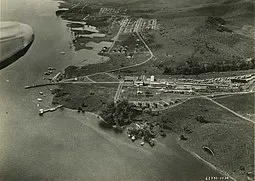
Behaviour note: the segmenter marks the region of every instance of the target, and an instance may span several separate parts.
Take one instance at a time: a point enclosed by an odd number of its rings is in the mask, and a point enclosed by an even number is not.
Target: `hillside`
[[[226,172],[238,180],[246,180],[246,174],[254,169],[254,124],[239,118],[209,101],[204,99],[194,99],[188,101],[185,103],[172,109],[166,110],[160,113],[160,116],[149,118],[149,120],[158,122],[168,128],[169,132],[177,133],[179,136],[184,135],[184,139],[178,142],[190,151],[197,154],[207,161]],[[209,154],[203,149],[203,145],[209,147],[214,153],[214,155]]]
[[[84,1],[80,0],[68,0],[74,2],[94,4],[101,6],[128,9],[128,15],[136,17],[152,18],[156,18],[158,23],[158,30],[141,32],[142,37],[152,50],[157,59],[151,60],[149,64],[145,64],[137,69],[129,69],[128,71],[134,73],[144,72],[148,74],[185,75],[196,75],[211,72],[222,72],[231,71],[250,70],[255,68],[254,43],[254,37],[255,33],[254,28],[254,20],[255,14],[254,12],[255,2],[251,0],[221,0],[216,2],[212,0],[197,0],[193,1],[189,0],[172,1],[166,0],[151,0],[149,4],[146,0],[134,0],[130,1],[118,0],[95,0],[97,1],[88,0]]]

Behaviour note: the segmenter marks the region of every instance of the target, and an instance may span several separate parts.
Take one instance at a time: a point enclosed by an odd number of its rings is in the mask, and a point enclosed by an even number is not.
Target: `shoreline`
[[[214,165],[207,161],[203,158],[194,152],[185,147],[176,139],[178,136],[178,134],[174,133],[168,133],[167,136],[175,135],[177,137],[174,139],[174,144],[178,146],[184,151],[189,154],[195,159],[204,164],[208,167],[211,168],[218,173],[222,175],[222,177],[229,177],[231,180],[236,181],[237,181],[236,179],[231,176],[226,172],[218,168]],[[150,154],[154,154],[148,150],[147,151],[147,147],[143,147],[139,145],[141,144],[136,144],[136,142],[127,143],[129,139],[124,136],[123,136],[126,141],[125,140],[124,143],[120,143],[129,147],[130,148],[136,149],[145,153]],[[86,112],[86,113],[93,116],[100,121],[101,121],[105,122],[101,116],[93,112],[88,112],[90,111]],[[103,133],[100,131],[97,130],[99,129],[92,125],[85,125],[87,126],[100,134],[106,135],[108,133]],[[155,140],[158,144],[160,143],[160,146],[166,148],[171,147],[167,145],[165,145],[165,143],[160,142],[160,140],[159,139],[155,139]],[[123,142],[124,141],[122,139],[117,138],[115,139],[119,139],[119,142]],[[155,149],[149,147],[154,153]],[[69,110],[74,111],[74,110],[67,108]],[[79,117],[75,119],[78,121]],[[84,124],[86,124],[86,122],[81,123]],[[160,150],[161,150],[161,148],[157,148]],[[107,137],[108,139],[108,136]]]
[[[236,179],[231,176],[225,171],[219,168],[218,168],[214,165],[207,161],[196,153],[190,150],[188,149],[190,148],[186,148],[184,145],[177,141],[177,144],[181,146],[180,147],[190,154],[195,158],[199,160],[207,165],[211,168],[223,175],[230,178],[231,180],[236,181],[237,181]]]
[[[188,148],[187,148],[179,141],[177,140],[179,139],[175,139],[175,143],[180,146],[183,150],[192,155],[192,156],[208,166],[219,173],[222,174],[222,177],[227,177],[234,181],[237,181],[237,179],[236,179],[228,173],[225,171],[219,168],[218,168],[214,165],[200,156],[196,153],[192,151]],[[99,115],[93,112],[86,112],[89,114],[94,116],[101,121],[105,122],[106,123],[103,118]],[[173,134],[177,136],[178,138],[178,134],[174,133],[168,133],[167,136],[169,136]],[[157,142],[160,140],[156,139]],[[165,144],[161,143],[162,144],[165,146],[166,146]]]

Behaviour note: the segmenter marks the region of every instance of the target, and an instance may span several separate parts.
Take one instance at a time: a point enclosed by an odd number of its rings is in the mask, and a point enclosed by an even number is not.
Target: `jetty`
[[[48,83],[46,84],[38,84],[27,86],[25,86],[25,89],[28,89],[33,88],[46,86],[50,85],[54,85],[57,83]]]
[[[51,112],[55,111],[60,108],[64,106],[62,105],[58,105],[58,106],[48,109],[40,109],[39,112],[40,117],[41,116],[45,113],[47,112]]]

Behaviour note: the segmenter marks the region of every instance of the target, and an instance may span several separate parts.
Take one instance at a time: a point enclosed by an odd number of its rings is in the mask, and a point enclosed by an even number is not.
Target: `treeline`
[[[183,65],[176,67],[172,67],[168,66],[164,67],[164,71],[163,73],[167,75],[178,75],[176,74],[183,75],[196,75],[204,73],[213,72],[235,71],[244,70],[255,69],[255,59],[251,59],[251,61],[232,61],[227,63],[223,61],[222,62],[210,63],[200,63],[197,61],[192,61],[190,60],[188,61]]]
[[[113,125],[122,126],[127,125],[134,121],[137,116],[142,114],[142,111],[135,109],[135,105],[128,103],[128,101],[126,100],[122,100],[124,101],[119,102],[116,104],[115,104],[112,102],[107,105],[105,109],[104,108],[102,112],[100,115],[104,120],[106,122],[111,125]]]

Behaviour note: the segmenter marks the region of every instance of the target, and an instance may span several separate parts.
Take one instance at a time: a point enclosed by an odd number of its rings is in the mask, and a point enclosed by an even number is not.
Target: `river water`
[[[1,20],[19,21],[31,25],[35,33],[35,41],[25,56],[8,67],[0,71],[0,181],[36,181],[45,180],[56,181],[113,180],[151,180],[194,181],[205,180],[205,176],[218,176],[219,174],[181,149],[175,141],[175,137],[169,136],[152,149],[146,144],[143,148],[138,143],[131,143],[124,134],[117,134],[110,130],[104,130],[99,127],[97,117],[88,113],[82,114],[66,109],[47,114],[42,117],[38,117],[38,109],[36,101],[40,90],[47,94],[40,106],[46,107],[51,105],[51,98],[48,88],[43,88],[25,91],[24,86],[43,82],[42,76],[49,66],[55,67],[59,70],[64,69],[67,65],[79,63],[86,56],[92,61],[95,54],[92,49],[79,54],[70,48],[71,34],[63,21],[54,15],[58,5],[56,1],[48,0],[1,0]],[[61,54],[64,50],[65,55]]]

